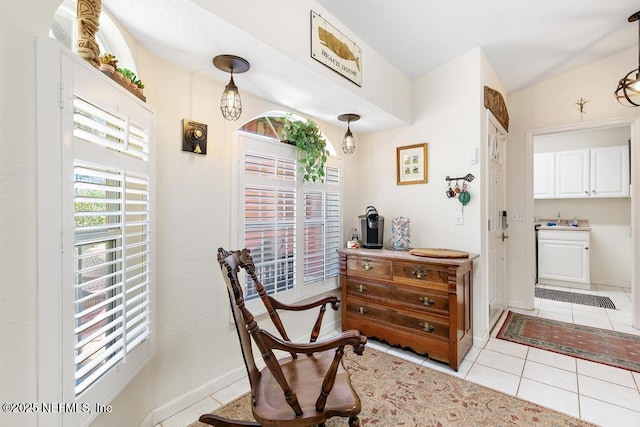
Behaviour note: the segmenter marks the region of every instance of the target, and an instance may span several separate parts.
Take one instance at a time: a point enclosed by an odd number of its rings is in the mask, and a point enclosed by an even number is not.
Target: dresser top
[[[347,248],[341,248],[337,251],[341,253],[363,256],[377,257],[409,261],[418,262],[422,261],[427,262],[448,265],[463,265],[479,257],[479,254],[469,254],[469,257],[465,258],[442,258],[428,257],[413,255],[406,251],[387,249],[379,249],[357,248],[353,249]]]

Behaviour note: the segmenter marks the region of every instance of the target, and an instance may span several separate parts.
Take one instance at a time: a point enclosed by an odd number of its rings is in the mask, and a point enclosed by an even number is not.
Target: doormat
[[[497,338],[578,358],[637,372],[640,372],[640,336],[608,330],[515,313],[510,311],[499,333]]]
[[[545,299],[571,303],[592,306],[615,309],[615,305],[609,297],[604,297],[596,295],[577,293],[544,288],[535,286],[535,297]]]

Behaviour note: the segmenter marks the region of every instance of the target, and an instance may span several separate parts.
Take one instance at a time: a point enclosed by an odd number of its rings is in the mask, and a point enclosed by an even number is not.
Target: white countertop
[[[568,220],[569,224],[571,224],[567,226],[563,225],[547,225],[547,223],[556,223],[556,219],[540,219],[536,224],[540,225],[539,226],[539,230],[546,230],[569,231],[590,231],[591,229],[590,225],[588,220],[577,220],[579,226],[572,226],[573,219]],[[566,220],[561,218],[560,224],[564,224]]]

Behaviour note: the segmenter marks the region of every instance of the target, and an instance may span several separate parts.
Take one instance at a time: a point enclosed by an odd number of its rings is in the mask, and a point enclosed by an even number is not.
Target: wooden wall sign
[[[311,10],[311,57],[348,79],[357,85],[362,87],[361,58],[361,50],[356,44],[318,14]]]

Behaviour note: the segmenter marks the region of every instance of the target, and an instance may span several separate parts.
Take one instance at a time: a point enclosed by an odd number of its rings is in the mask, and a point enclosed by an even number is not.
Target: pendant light
[[[360,116],[356,114],[351,113],[347,114],[343,114],[338,117],[339,120],[348,123],[348,127],[343,140],[342,147],[342,151],[346,154],[352,154],[355,150],[356,146],[355,145],[355,139],[350,129],[350,122],[359,120]]]
[[[638,68],[629,72],[628,74],[619,81],[618,86],[615,92],[615,96],[619,103],[625,106],[640,106],[640,99],[631,99],[640,94],[640,23],[639,21],[638,52]],[[640,20],[640,10],[628,18],[628,22],[634,22]]]
[[[250,69],[249,62],[240,57],[232,55],[219,55],[213,58],[213,63],[216,68],[230,73],[231,77],[229,82],[226,86],[221,98],[220,107],[223,117],[227,120],[236,120],[240,117],[242,110],[242,106],[239,92],[237,87],[234,82],[233,77],[233,73],[243,73]]]

